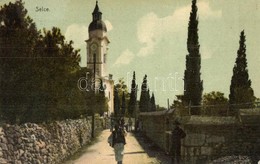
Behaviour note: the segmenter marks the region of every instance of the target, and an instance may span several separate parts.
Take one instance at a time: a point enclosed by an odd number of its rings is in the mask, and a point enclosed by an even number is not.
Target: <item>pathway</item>
[[[67,164],[115,164],[116,162],[115,160],[113,148],[109,146],[108,142],[107,144],[107,139],[111,132],[108,130],[104,130],[98,138],[96,143],[87,148],[86,152],[77,159],[73,161],[68,161],[64,163]],[[124,164],[159,164],[158,160],[157,159],[153,157],[149,157],[148,155],[140,145],[136,139],[132,134],[133,133],[128,133],[126,137],[126,141],[127,143],[125,146],[125,153],[123,161]]]

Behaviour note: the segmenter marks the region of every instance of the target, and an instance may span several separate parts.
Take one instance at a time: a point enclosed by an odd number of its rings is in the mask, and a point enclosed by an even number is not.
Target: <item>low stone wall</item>
[[[232,138],[233,140],[239,127],[238,121],[233,117],[208,117],[190,116],[187,120],[182,126],[187,135],[185,139],[182,142],[182,156],[185,161],[192,161],[196,163],[201,163],[207,162],[222,155],[228,155],[232,154],[231,150],[228,144]]]
[[[38,124],[28,123],[21,125],[3,125],[0,129],[0,164],[8,163],[17,164],[27,163],[38,164],[45,163],[52,164],[59,163],[64,160],[69,156],[73,154],[83,145],[91,142],[91,118],[75,120],[70,120],[58,121],[53,123],[47,124]],[[96,132],[101,131],[102,129],[102,119],[96,117],[95,126]]]
[[[192,116],[177,118],[173,115],[171,116],[166,114],[154,113],[152,114],[143,114],[140,118],[142,122],[143,127],[142,132],[157,145],[163,150],[169,153],[171,145],[171,132],[169,131],[173,129],[173,123],[175,119],[179,120],[182,123],[180,127],[185,131],[187,135],[185,139],[182,140],[182,150],[181,154],[184,161],[195,163],[203,163],[208,162],[219,157],[230,155],[244,155],[252,157],[257,156],[260,152],[260,125],[245,124],[238,119],[234,117],[214,117]]]
[[[141,128],[142,133],[146,136],[154,143],[163,150],[167,152],[169,151],[169,133],[172,128],[171,123],[172,125],[173,110],[166,110],[168,111],[150,112],[142,113],[139,115],[139,119],[141,126],[142,124],[142,130]]]
[[[164,117],[160,116],[153,117],[151,116],[146,116],[142,117],[142,133],[146,136],[154,143],[162,149],[165,150],[166,145],[165,144],[165,128]]]

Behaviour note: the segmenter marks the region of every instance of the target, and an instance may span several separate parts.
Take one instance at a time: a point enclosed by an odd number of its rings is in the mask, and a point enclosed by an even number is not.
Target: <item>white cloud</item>
[[[139,42],[143,45],[137,54],[137,56],[141,56],[144,57],[150,55],[148,54],[152,54],[157,43],[159,43],[161,39],[173,34],[173,33],[177,33],[187,31],[188,22],[189,16],[189,14],[191,10],[191,6],[189,5],[178,9],[170,15],[166,17],[159,18],[155,13],[149,13],[140,19],[137,23],[137,35]],[[209,2],[204,1],[198,3],[198,14],[200,19],[204,20],[213,18],[220,18],[222,15],[222,11],[220,10],[215,11],[209,6]]]
[[[198,5],[198,10],[200,18],[200,19],[205,20],[203,19],[214,18],[221,18],[222,16],[222,10],[217,10],[215,11],[210,7],[209,2],[203,1],[204,2],[199,2]]]
[[[65,37],[67,41],[72,40],[74,43],[74,47],[77,48],[83,48],[81,47],[86,45],[85,41],[88,37],[88,28],[86,26],[77,24],[71,24],[71,25],[67,27],[65,34]]]
[[[106,23],[107,31],[111,31],[113,28],[113,27],[110,21],[106,20],[104,21],[105,25]]]
[[[128,49],[127,49],[119,56],[114,64],[114,66],[126,65],[130,63],[133,59],[135,55]]]
[[[138,21],[137,26],[137,36],[140,43],[144,44],[144,47],[141,48],[137,55],[138,56],[146,56],[152,53],[153,53],[154,46],[157,39],[156,37],[161,35],[158,35],[159,30],[156,29],[158,25],[159,19],[157,15],[153,13],[149,13]]]

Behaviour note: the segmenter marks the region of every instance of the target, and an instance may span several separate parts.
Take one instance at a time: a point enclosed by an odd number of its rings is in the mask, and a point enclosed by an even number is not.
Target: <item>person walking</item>
[[[172,132],[172,145],[171,149],[172,157],[172,164],[178,164],[180,163],[181,153],[181,139],[185,138],[186,137],[186,133],[179,127],[180,123],[177,121],[175,121],[175,127]]]
[[[136,119],[135,123],[134,127],[135,125],[135,132],[138,132],[139,130],[139,119]]]
[[[115,124],[114,118],[111,116],[110,119],[110,130],[112,133],[113,129],[113,128]]]
[[[128,131],[132,132],[130,131],[132,131],[133,122],[131,118],[131,116],[128,120]]]
[[[124,152],[124,145],[126,144],[125,135],[126,134],[123,128],[123,127],[120,126],[116,124],[115,126],[115,130],[112,133],[112,147],[114,148],[115,156],[115,160],[116,160],[118,164],[122,164]]]

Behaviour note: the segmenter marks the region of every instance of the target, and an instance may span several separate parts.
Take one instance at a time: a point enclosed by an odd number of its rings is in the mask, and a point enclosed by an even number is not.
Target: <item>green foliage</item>
[[[114,113],[115,117],[118,117],[120,113],[120,102],[119,98],[118,91],[116,88],[114,91]]]
[[[134,117],[134,113],[136,113],[137,103],[137,88],[136,81],[135,72],[133,72],[133,76],[131,88],[130,98],[128,108],[128,114],[132,117]]]
[[[125,112],[128,107],[127,105],[129,104],[130,94],[128,92],[128,88],[123,78],[120,78],[118,83],[116,84],[114,88],[115,88],[116,91],[117,89],[118,98],[118,102],[119,108],[118,112],[119,110],[121,115],[122,112],[122,106],[123,108],[123,109]],[[123,94],[125,98],[123,100]],[[126,114],[126,112],[123,113]],[[125,102],[122,101],[124,100]]]
[[[154,93],[152,93],[152,96],[150,100],[150,111],[156,111],[156,107],[155,100]]]
[[[187,105],[196,106],[200,106],[201,104],[202,95],[203,87],[203,83],[200,77],[201,73],[200,74],[201,64],[201,56],[199,50],[200,47],[198,39],[199,38],[198,33],[198,27],[197,10],[196,0],[192,0],[192,9],[190,14],[188,30],[187,47],[188,53],[189,53],[186,57],[186,69],[184,73],[184,95],[183,99],[185,104]],[[193,115],[199,115],[201,110],[197,107],[191,107],[191,109],[190,113]]]
[[[122,97],[121,111],[121,115],[123,115],[124,117],[126,110],[126,101],[124,91]]]
[[[184,96],[182,95],[176,95],[176,97],[177,99],[173,101],[173,103],[170,108],[173,109],[175,109],[175,114],[179,116],[185,116],[189,115],[189,113],[188,106],[184,106],[186,105],[183,101]]]
[[[145,75],[143,79],[143,82],[141,88],[141,92],[139,106],[139,111],[142,112],[148,112],[150,109],[150,96],[148,87],[147,82],[147,75]]]
[[[127,86],[125,83],[124,79],[122,78],[121,77],[118,81],[118,83],[116,84],[114,88],[118,91],[118,94],[120,98],[121,100],[124,92],[125,95],[127,100],[128,99],[129,99],[128,87]]]
[[[189,23],[188,30],[188,31],[187,48],[189,53],[193,56],[199,56],[199,46],[198,37],[199,39],[198,32],[198,26],[197,11],[198,9],[196,4],[196,0],[192,0],[192,9],[190,13]]]
[[[50,30],[43,29],[43,34],[37,30],[35,24],[29,16],[21,1],[17,1],[3,6],[0,10],[0,77],[0,106],[2,116],[5,120],[11,123],[35,122],[49,121],[70,118],[77,118],[97,108],[93,106],[93,96],[91,92],[83,92],[78,89],[77,82],[80,77],[84,77],[87,70],[81,69],[79,65],[80,59],[79,50],[75,50],[72,45],[73,41],[66,42],[59,28],[54,27]],[[96,99],[100,102],[105,102],[104,95]]]
[[[30,70],[33,63],[33,49],[36,43],[39,33],[36,28],[35,24],[27,15],[27,10],[23,8],[23,4],[21,1],[17,1],[14,3],[10,3],[1,7],[0,12],[0,76],[0,83],[1,103],[0,101],[3,117],[6,117],[7,114],[11,123],[15,122],[18,119],[16,115],[22,115],[27,108],[30,108],[30,104],[27,103],[33,95],[28,94],[28,90],[26,89],[31,89],[30,85],[31,81],[30,81],[32,74]]]
[[[156,107],[156,111],[162,111],[167,110],[167,108],[159,106],[158,104]]]
[[[228,108],[228,100],[224,95],[224,93],[212,91],[213,92],[207,93],[206,92],[203,96],[203,109],[202,114],[212,116],[227,116]]]
[[[247,67],[246,51],[246,47],[245,42],[246,41],[244,31],[242,31],[240,36],[239,47],[239,48],[237,52],[237,56],[234,68],[233,69],[233,75],[231,81],[229,99],[230,108],[231,114],[235,114],[238,108],[252,108],[254,105],[255,98],[253,90],[251,87],[251,81],[249,78]]]

